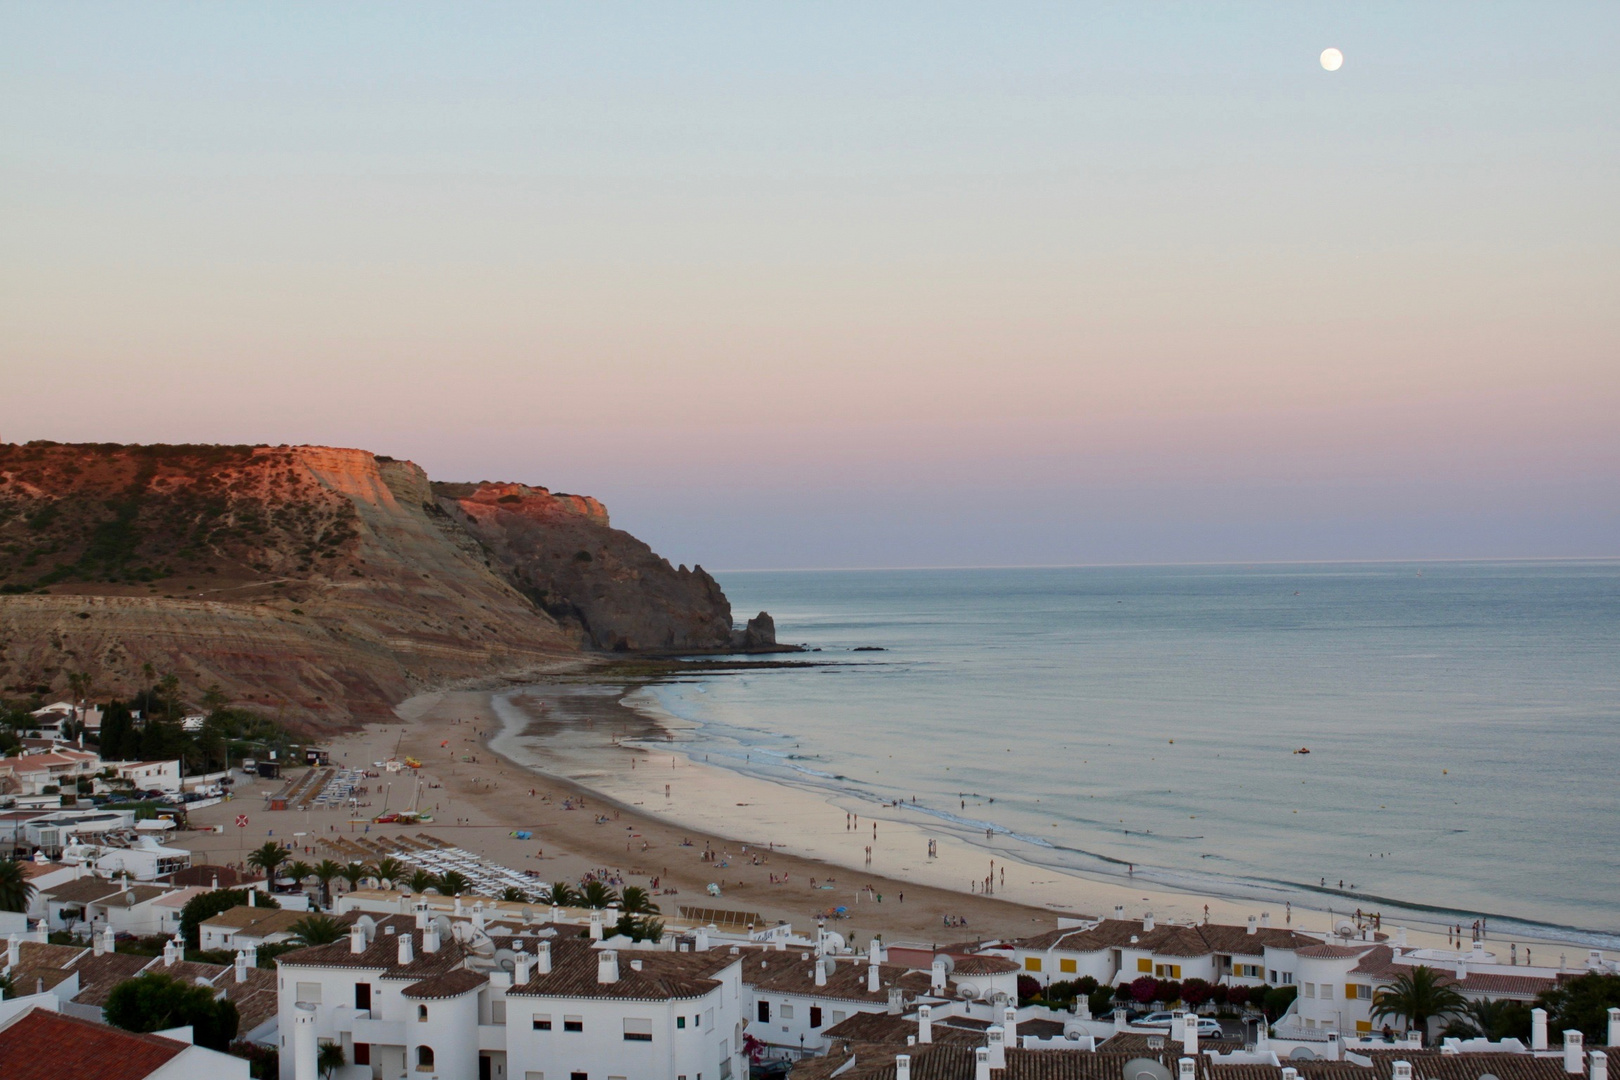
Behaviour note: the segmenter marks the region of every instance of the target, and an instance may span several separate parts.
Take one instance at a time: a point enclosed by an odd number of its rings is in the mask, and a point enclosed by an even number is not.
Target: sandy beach
[[[433,692],[410,699],[398,708],[399,723],[376,725],[331,741],[332,764],[358,766],[409,755],[424,762],[417,777],[407,771],[373,780],[362,810],[266,811],[263,799],[281,785],[264,781],[241,787],[235,800],[193,814],[195,825],[225,825],[224,833],[190,832],[178,841],[205,860],[233,862],[269,837],[292,842],[312,862],[324,856],[322,835],[426,833],[549,881],[576,881],[588,871],[613,870],[629,883],[677,890],[656,900],[672,915],[680,904],[728,908],[808,928],[828,909],[846,907],[848,918],[835,924],[847,936],[930,942],[1027,935],[1051,927],[1060,915],[1109,915],[1121,904],[1128,916],[1241,923],[1259,910],[1252,904],[1087,878],[1020,863],[919,820],[907,820],[903,806],[874,804],[854,814],[809,791],[755,779],[686,758],[662,723],[621,703],[623,683],[594,683],[576,673],[553,685]],[[432,824],[409,827],[367,824],[385,809],[405,809],[419,780],[419,807],[436,815]],[[1270,911],[1272,923],[1321,932],[1330,925],[1327,911]],[[1412,926],[1412,944],[1444,944],[1443,929]],[[982,893],[983,880],[994,873],[994,894]],[[516,829],[533,832],[527,842],[509,835]],[[239,813],[250,819],[245,829],[234,826]]]

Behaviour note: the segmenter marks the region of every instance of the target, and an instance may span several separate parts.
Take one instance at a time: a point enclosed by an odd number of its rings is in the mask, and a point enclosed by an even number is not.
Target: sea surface
[[[850,810],[905,799],[906,812],[973,841],[989,830],[1027,861],[1097,876],[1136,878],[1214,895],[1383,912],[1414,923],[1445,924],[1486,916],[1495,932],[1537,932],[1601,947],[1620,947],[1620,561],[764,572],[719,575],[739,619],[768,608],[782,640],[821,648],[807,657],[836,665],[699,678],[649,688],[658,705],[694,725],[687,750],[727,767],[817,790]]]

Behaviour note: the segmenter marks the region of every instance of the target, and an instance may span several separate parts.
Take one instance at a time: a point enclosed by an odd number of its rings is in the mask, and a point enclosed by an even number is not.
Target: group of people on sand
[[[942,916],[942,925],[951,928],[964,928],[969,925],[965,917],[947,914]]]

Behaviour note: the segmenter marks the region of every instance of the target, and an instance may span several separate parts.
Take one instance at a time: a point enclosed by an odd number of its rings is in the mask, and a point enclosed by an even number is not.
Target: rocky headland
[[[175,673],[190,694],[217,685],[230,699],[282,715],[290,723],[320,726],[388,716],[393,705],[422,689],[555,667],[582,654],[774,651],[774,629],[764,613],[736,630],[723,591],[702,568],[673,567],[637,538],[611,527],[606,509],[595,499],[509,483],[435,484],[414,464],[359,450],[304,446],[133,446],[37,444],[0,446],[0,694],[64,694],[74,673],[89,678],[96,696],[127,694],[149,683],[148,669]]]

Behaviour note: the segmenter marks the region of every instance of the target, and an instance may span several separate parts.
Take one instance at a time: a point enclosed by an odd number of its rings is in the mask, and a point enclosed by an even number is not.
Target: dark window
[[[434,1065],[434,1052],[431,1047],[425,1046],[419,1046],[417,1055],[418,1063],[418,1067],[425,1068],[432,1068]]]
[[[626,1031],[623,1036],[624,1041],[644,1041],[651,1042],[653,1038],[651,1032],[632,1032]]]
[[[570,1075],[570,1080],[588,1080],[588,1074],[583,1072],[572,1072]]]
[[[686,1017],[682,1016],[678,1016],[676,1019],[676,1024],[678,1029],[684,1029],[686,1026]]]
[[[354,989],[354,1005],[355,1009],[369,1010],[372,1004],[371,993],[371,987],[369,983],[356,983]]]
[[[565,1019],[564,1024],[564,1032],[583,1032],[583,1027],[582,1020],[576,1019]]]
[[[533,1021],[533,1030],[543,1030],[547,1031],[552,1030],[552,1022],[549,1017],[543,1018],[536,1016]]]
[[[761,1000],[757,1002],[757,1021],[769,1023],[771,1018],[770,1003],[766,1000]]]
[[[812,1005],[810,1008],[810,1019],[809,1026],[813,1029],[819,1029],[822,1025],[822,1011],[821,1007]]]
[[[370,1047],[368,1043],[355,1043],[353,1046],[353,1064],[360,1065],[367,1065],[371,1064],[370,1057]]]

